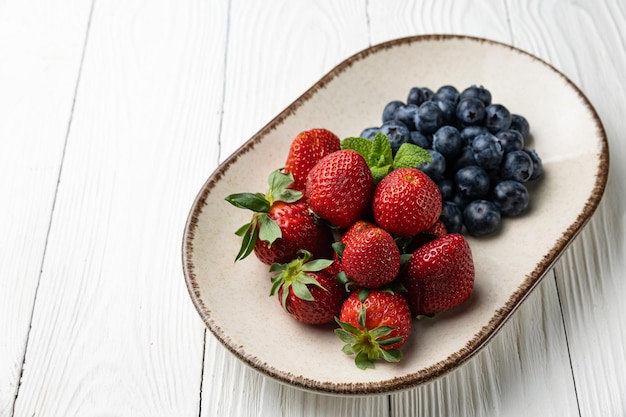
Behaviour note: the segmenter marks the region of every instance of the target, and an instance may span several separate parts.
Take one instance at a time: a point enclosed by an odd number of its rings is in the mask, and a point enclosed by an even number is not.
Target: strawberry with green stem
[[[373,368],[375,361],[382,359],[388,362],[397,362],[401,360],[402,352],[398,349],[407,342],[412,326],[412,315],[406,300],[402,294],[390,291],[363,289],[351,294],[342,305],[340,317],[336,321],[340,327],[335,330],[336,336],[345,343],[341,351],[348,355],[355,355],[355,365],[361,369]]]
[[[226,197],[227,201],[238,208],[247,209],[253,212],[251,220],[236,231],[237,236],[242,237],[242,244],[235,260],[242,260],[253,252],[262,263],[269,265],[276,263],[286,263],[297,257],[297,252],[302,249],[309,251],[318,257],[331,256],[332,232],[325,226],[317,222],[303,197],[303,193],[289,188],[293,181],[292,175],[276,170],[269,175],[268,182],[268,189],[265,194],[257,193],[242,193],[232,194]]]
[[[328,271],[328,267],[334,262],[328,259],[312,259],[312,253],[300,250],[298,258],[286,264],[280,264],[276,263],[271,266],[270,271],[274,275],[271,279],[272,286],[270,292],[270,296],[277,295],[280,303],[285,312],[298,321],[309,324],[322,324],[330,322],[339,314],[345,295],[342,287]]]

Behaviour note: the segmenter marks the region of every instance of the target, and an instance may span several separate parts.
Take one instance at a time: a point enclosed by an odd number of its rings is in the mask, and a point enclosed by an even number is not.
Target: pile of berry
[[[535,150],[526,148],[525,144],[529,138],[529,123],[523,116],[511,113],[503,104],[492,103],[492,93],[482,86],[473,85],[461,91],[453,86],[445,85],[434,91],[424,87],[412,87],[405,102],[396,99],[385,105],[382,114],[382,125],[365,129],[361,132],[360,137],[371,139],[380,131],[388,136],[394,153],[404,143],[416,144],[431,154],[433,160],[418,167],[437,183],[443,198],[443,221],[449,232],[460,233],[464,231],[474,236],[490,235],[499,229],[502,217],[513,217],[522,214],[529,206],[529,194],[525,183],[542,176],[542,163]]]
[[[416,167],[433,160],[428,152],[413,144],[392,142],[383,134],[377,134],[371,140],[359,137],[340,139],[327,129],[312,129],[301,133],[293,139],[284,166],[270,173],[266,193],[242,193],[227,195],[226,200],[237,207],[252,210],[251,220],[235,232],[243,240],[236,261],[253,254],[268,267],[270,294],[276,296],[282,309],[297,321],[310,324],[337,323],[335,334],[344,344],[342,352],[355,356],[355,364],[362,369],[373,367],[376,360],[399,361],[402,355],[400,349],[410,336],[414,316],[431,316],[457,306],[468,298],[473,290],[475,271],[470,246],[462,234],[448,232],[440,218],[442,211],[442,195],[434,180]]]

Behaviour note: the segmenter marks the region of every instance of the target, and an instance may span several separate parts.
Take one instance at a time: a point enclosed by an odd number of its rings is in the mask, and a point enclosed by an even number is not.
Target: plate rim
[[[184,227],[181,252],[183,273],[187,289],[193,304],[205,325],[224,347],[245,364],[279,382],[308,391],[319,393],[344,396],[348,395],[359,396],[373,394],[383,394],[406,390],[434,380],[457,368],[485,347],[549,271],[588,222],[598,207],[605,191],[609,173],[609,149],[606,131],[597,112],[582,90],[561,71],[546,61],[518,47],[499,41],[475,36],[451,34],[423,34],[392,39],[366,48],[350,56],[334,67],[218,165],[204,183],[194,199]],[[231,343],[228,336],[211,318],[211,313],[201,298],[192,260],[194,236],[200,214],[212,189],[241,154],[249,152],[272,130],[332,80],[359,60],[383,50],[426,41],[455,41],[484,43],[511,50],[526,56],[545,66],[563,79],[582,101],[592,117],[600,142],[599,158],[593,190],[575,221],[567,228],[551,249],[536,266],[507,301],[466,345],[443,360],[413,373],[381,381],[364,383],[342,383],[322,382],[278,370],[247,355]]]

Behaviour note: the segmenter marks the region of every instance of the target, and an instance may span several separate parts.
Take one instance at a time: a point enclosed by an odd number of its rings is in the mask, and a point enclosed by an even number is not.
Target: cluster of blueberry
[[[472,236],[483,236],[493,233],[499,229],[502,217],[518,216],[526,210],[529,204],[529,194],[525,183],[542,175],[541,159],[534,150],[524,147],[529,137],[529,123],[523,116],[511,113],[505,106],[492,102],[492,93],[483,86],[473,85],[461,91],[450,85],[445,85],[434,91],[426,87],[414,87],[410,89],[406,102],[394,99],[384,107],[381,126],[365,128],[359,135],[370,140],[380,131],[389,138],[394,154],[403,143],[412,143],[428,150],[433,160],[418,167],[432,178],[438,185],[444,201],[442,219],[449,233],[462,233],[463,227]]]

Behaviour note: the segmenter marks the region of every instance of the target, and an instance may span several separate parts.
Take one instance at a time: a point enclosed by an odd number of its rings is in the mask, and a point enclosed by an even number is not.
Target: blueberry
[[[441,193],[443,200],[451,200],[454,195],[456,190],[456,186],[453,180],[449,178],[443,178],[436,182],[437,186]]]
[[[393,119],[399,121],[403,123],[411,130],[415,130],[415,124],[414,119],[416,116],[418,110],[418,106],[414,104],[404,104],[397,107],[393,115]]]
[[[466,98],[475,98],[481,100],[485,106],[491,104],[492,96],[490,91],[482,86],[472,85],[464,90],[460,93],[459,100],[462,100]]]
[[[376,127],[370,127],[365,129],[361,132],[359,136],[366,139],[372,140],[375,136],[380,130],[380,128]]]
[[[465,198],[472,199],[482,198],[486,196],[490,189],[490,181],[488,173],[482,168],[476,165],[470,165],[457,171],[454,178],[459,194]]]
[[[462,212],[461,208],[451,201],[444,201],[442,205],[442,213],[440,219],[446,228],[447,233],[461,233],[463,225],[463,221]]]
[[[427,101],[420,105],[415,120],[416,131],[417,130],[424,134],[431,134],[441,127],[443,120],[443,113],[437,104],[431,101]]]
[[[509,110],[504,106],[500,104],[490,104],[485,107],[485,126],[490,132],[495,133],[501,130],[508,129],[511,123],[511,114]]]
[[[461,139],[465,145],[470,145],[475,137],[481,134],[488,133],[490,132],[483,126],[466,126],[460,131]]]
[[[534,149],[524,149],[524,153],[525,152],[530,156],[533,163],[533,171],[531,176],[529,180],[533,180],[537,178],[542,175],[543,171],[542,164],[542,160]]]
[[[451,199],[449,200],[451,201],[455,204],[456,204],[459,209],[462,210],[469,204],[472,200],[460,194],[457,189],[455,193]]]
[[[432,100],[437,101],[442,100],[451,102],[455,104],[458,102],[460,94],[457,88],[451,85],[444,85],[439,88],[435,93]]]
[[[453,164],[448,163],[449,167],[455,172],[465,167],[472,165],[478,165],[475,159],[473,150],[471,146],[463,146],[457,158],[452,161],[448,161]]]
[[[468,233],[473,236],[485,236],[494,233],[499,227],[501,223],[501,214],[497,205],[491,201],[483,200],[474,200],[467,205],[463,211],[463,222]]]
[[[404,105],[405,104],[401,101],[395,100],[390,102],[384,107],[382,115],[382,121],[383,123],[388,121],[393,120],[396,109],[400,106]]]
[[[394,155],[402,144],[407,142],[410,137],[410,132],[408,128],[403,123],[394,120],[390,120],[382,124],[380,128],[380,132],[385,134],[389,139],[391,145],[392,151]]]
[[[434,98],[433,102],[436,103],[442,112],[443,118],[443,124],[448,124],[452,125],[456,120],[456,105],[454,102],[445,100],[435,100]]]
[[[485,113],[485,106],[483,102],[476,98],[466,98],[460,100],[456,108],[456,118],[465,126],[482,124]]]
[[[417,167],[419,169],[428,175],[433,181],[437,181],[443,178],[444,173],[446,169],[446,160],[442,154],[434,150],[429,149],[428,151],[432,158],[432,162],[426,162]]]
[[[419,106],[425,102],[430,100],[434,94],[431,90],[425,87],[414,87],[410,89],[407,98],[407,104],[414,104]]]
[[[433,135],[433,149],[442,154],[446,159],[450,159],[456,156],[461,151],[462,143],[460,133],[454,126],[446,125],[438,129]]]
[[[524,139],[521,133],[515,130],[509,129],[505,130],[502,130],[495,134],[501,144],[503,149],[503,152],[506,153],[516,150],[522,150],[524,146]]]
[[[500,209],[502,216],[507,216],[511,217],[520,215],[521,213],[525,211],[529,204],[529,194],[527,189],[523,183],[512,180],[505,180],[498,183],[494,188],[492,194],[492,200]]]
[[[520,132],[524,140],[528,139],[530,128],[529,123],[526,118],[518,114],[512,114],[511,119],[511,124],[510,129]]]
[[[507,180],[513,180],[521,182],[526,182],[532,177],[533,169],[533,162],[529,154],[521,150],[517,150],[505,154],[502,163],[500,171],[501,178]]]
[[[410,131],[410,135],[409,142],[420,147],[424,149],[428,149],[432,148],[432,137],[429,135],[425,135],[420,132],[414,130]]]
[[[471,146],[474,153],[474,157],[478,165],[486,169],[494,169],[498,168],[503,156],[503,151],[502,146],[496,137],[492,133],[487,133],[476,136],[472,142]]]

